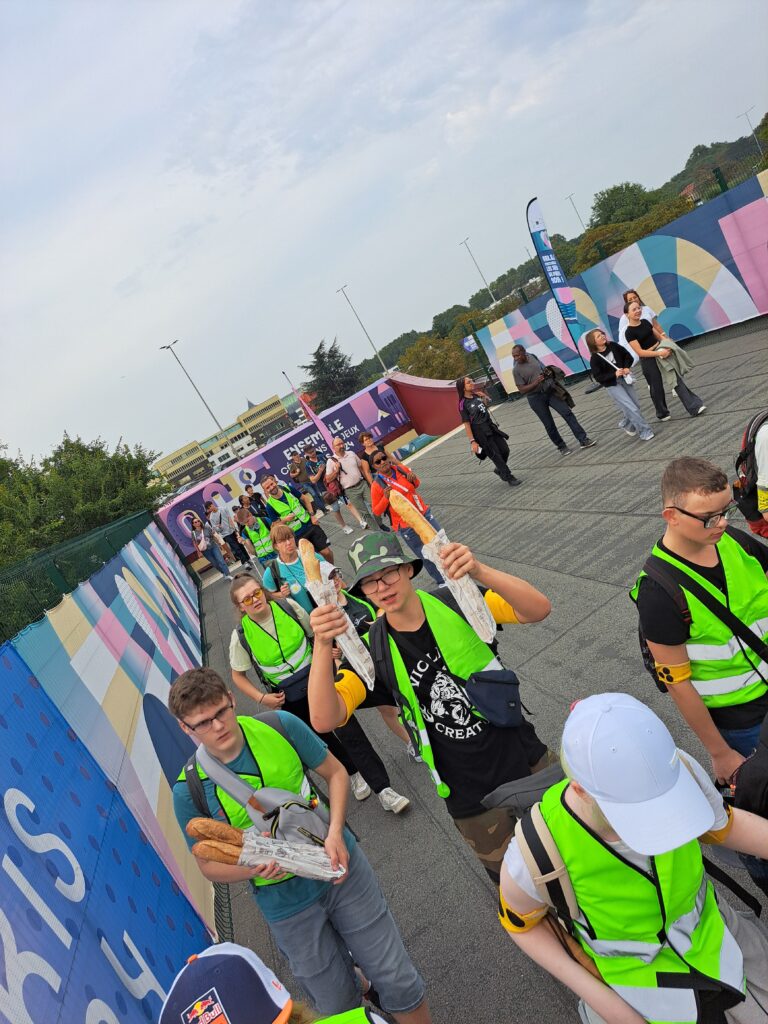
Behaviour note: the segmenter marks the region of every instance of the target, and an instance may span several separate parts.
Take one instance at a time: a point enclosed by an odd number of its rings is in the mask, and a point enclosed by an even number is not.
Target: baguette
[[[192,853],[199,858],[225,864],[238,865],[243,848],[229,843],[212,840],[203,840],[193,844]]]
[[[215,840],[242,847],[243,839],[242,831],[228,824],[209,818],[199,817],[191,819],[187,824],[186,831],[191,838],[206,840]]]
[[[427,544],[434,540],[437,532],[434,528],[414,506],[398,491],[393,490],[389,497],[390,506],[404,522],[407,527],[412,527],[423,544]]]
[[[308,539],[302,538],[298,543],[298,549],[308,582],[322,582],[320,564],[317,558],[314,547]]]

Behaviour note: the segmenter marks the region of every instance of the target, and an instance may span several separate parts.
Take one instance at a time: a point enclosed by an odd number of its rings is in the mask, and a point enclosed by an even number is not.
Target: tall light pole
[[[224,429],[182,363],[173,347],[178,343],[178,338],[168,345],[159,346],[161,350],[168,350],[173,356],[184,374],[187,378],[204,405],[217,427],[220,435],[224,435]],[[233,447],[227,438],[222,437],[231,453],[236,461],[238,457]]]
[[[469,254],[490,296],[493,303],[495,304],[497,300],[490,287],[477,262],[468,244],[469,235],[459,244],[464,246]]]
[[[737,119],[741,117],[746,118],[748,124],[760,154],[761,158],[765,155],[761,144],[757,136],[753,125],[749,116],[750,112],[755,109],[754,105],[746,111],[738,115]]]
[[[583,231],[586,231],[587,229],[575,204],[573,198],[574,193],[572,193],[565,198],[569,200],[581,224]]]
[[[347,295],[345,290],[348,286],[346,284],[337,289],[337,293],[342,293],[361,327],[382,367],[384,373],[388,373],[387,368],[380,354],[351,301]]]

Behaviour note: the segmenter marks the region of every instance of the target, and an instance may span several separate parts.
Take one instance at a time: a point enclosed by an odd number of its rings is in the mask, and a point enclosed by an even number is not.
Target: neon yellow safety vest
[[[289,491],[284,490],[282,499],[271,497],[266,498],[266,503],[275,510],[281,518],[287,514],[292,513],[296,518],[287,524],[296,532],[310,520],[310,516],[303,504]]]
[[[567,779],[545,791],[540,810],[566,866],[581,914],[574,920],[574,933],[587,955],[593,959],[604,981],[651,1024],[695,1024],[698,1018],[695,992],[685,985],[685,976],[695,970],[734,991],[745,993],[742,952],[723,922],[711,883],[706,879],[698,840],[694,840],[673,851],[650,858],[651,875],[621,857],[579,822],[564,802]]]
[[[727,626],[683,586],[685,596],[691,616],[690,634],[686,644],[691,667],[692,683],[705,705],[712,708],[727,707],[748,703],[764,695],[768,688],[758,672],[768,679],[768,665],[736,638]],[[731,611],[757,635],[768,641],[768,581],[759,561],[747,553],[738,541],[726,533],[716,545],[726,580],[727,597]],[[683,571],[725,606],[726,595],[692,568],[656,544],[652,554]],[[645,574],[641,573],[630,594],[636,601],[640,583]]]
[[[246,524],[244,527],[244,531],[253,545],[257,557],[262,558],[274,553],[274,550],[270,540],[270,530],[261,518],[256,517],[256,530]]]
[[[328,1017],[323,1017],[318,1020],[317,1024],[368,1024],[374,1020],[367,1009],[363,1007],[358,1008]]]
[[[465,680],[475,672],[502,668],[492,649],[480,639],[466,620],[433,595],[423,591],[417,590],[428,624],[449,671],[459,680]],[[437,770],[432,749],[417,696],[411,683],[402,658],[393,638],[389,636],[389,645],[400,698],[400,710],[405,720],[413,724],[418,744],[418,752],[427,766],[437,789],[438,795],[446,799],[450,794],[450,789],[442,780]]]
[[[243,774],[239,775],[256,790],[266,787],[281,788],[300,795],[306,799],[314,798],[315,794],[305,774],[303,764],[293,746],[275,729],[263,722],[249,716],[237,716],[237,721],[243,732],[245,741],[260,771],[260,775]],[[253,823],[244,807],[217,785],[215,791],[216,797],[230,824],[237,828],[243,829],[251,827]],[[268,880],[256,877],[250,880],[255,887],[276,884],[286,879]],[[197,765],[198,776],[204,781],[209,778],[201,767]],[[184,768],[177,781],[187,781]]]
[[[243,616],[241,623],[245,639],[265,681],[274,688],[306,665],[311,661],[312,649],[302,626],[275,602],[269,602],[276,634],[276,638],[247,616]]]

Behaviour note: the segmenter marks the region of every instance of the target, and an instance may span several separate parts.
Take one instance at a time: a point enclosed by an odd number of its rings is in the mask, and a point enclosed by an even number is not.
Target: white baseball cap
[[[569,777],[580,785],[596,802],[613,829],[632,850],[645,855],[655,855],[673,850],[708,831],[714,824],[715,812],[693,775],[682,762],[673,738],[664,724],[649,708],[632,696],[621,693],[605,693],[591,696],[577,703],[566,721],[562,739],[562,750]]]
[[[321,579],[325,582],[330,581],[332,574],[339,568],[326,560],[321,560],[320,563]]]

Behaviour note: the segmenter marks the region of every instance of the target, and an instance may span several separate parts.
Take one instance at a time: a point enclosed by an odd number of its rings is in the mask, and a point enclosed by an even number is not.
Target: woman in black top
[[[606,391],[621,413],[619,427],[631,436],[637,436],[644,441],[653,439],[654,435],[649,425],[643,416],[635,393],[632,372],[633,358],[626,348],[609,340],[602,329],[593,329],[587,333],[585,340],[591,354],[590,365],[592,376]]]
[[[509,456],[508,435],[503,433],[491,416],[488,410],[490,399],[487,394],[477,387],[469,376],[456,380],[457,393],[459,397],[459,410],[470,444],[473,454],[482,459],[488,456],[494,464],[494,471],[500,478],[511,486],[517,486],[520,482],[511,472],[507,464]]]
[[[625,304],[625,312],[630,323],[625,332],[625,337],[632,349],[640,358],[640,365],[650,388],[651,397],[659,420],[670,420],[670,414],[667,406],[661,371],[656,360],[668,358],[671,350],[664,347],[659,341],[650,322],[641,318],[642,308],[636,300]],[[675,393],[691,416],[697,416],[703,412],[705,407],[701,399],[687,387],[680,375],[675,371]]]

